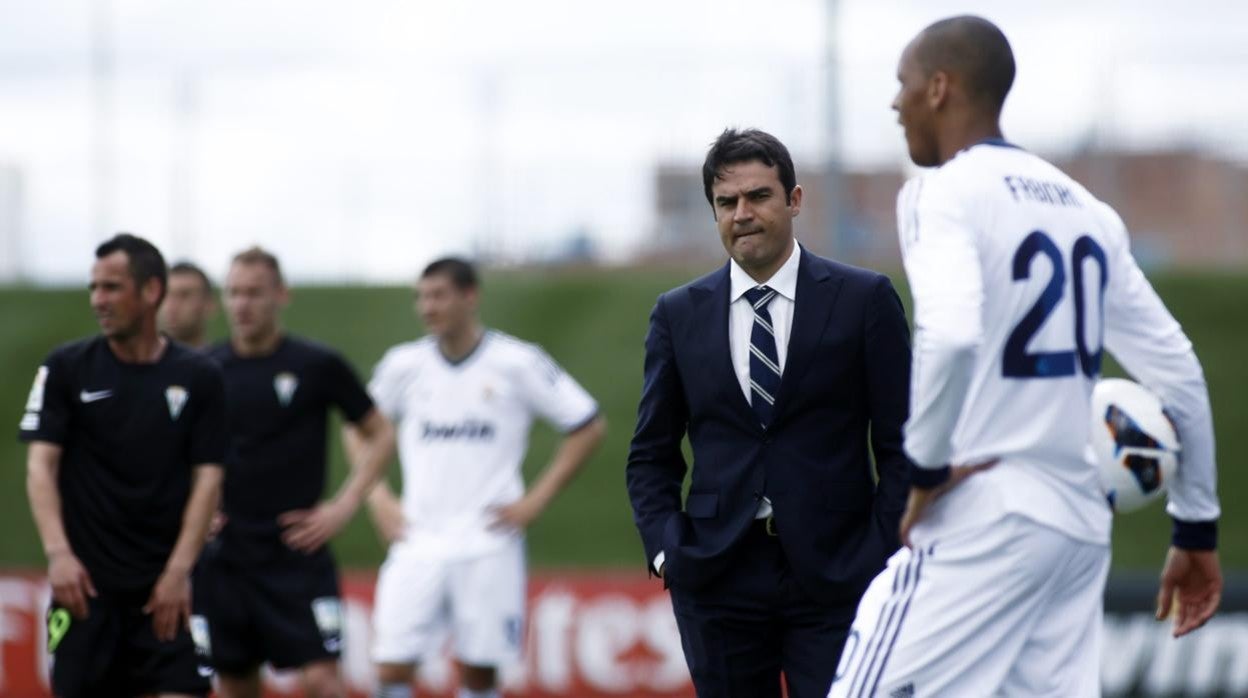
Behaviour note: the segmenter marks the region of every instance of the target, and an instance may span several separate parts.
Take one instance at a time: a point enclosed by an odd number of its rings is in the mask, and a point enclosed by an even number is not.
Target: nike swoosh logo
[[[104,399],[111,397],[113,393],[111,390],[91,391],[82,390],[79,397],[82,403],[89,403]]]
[[[211,677],[214,673],[214,669],[200,664],[197,668],[198,672],[201,677]]]

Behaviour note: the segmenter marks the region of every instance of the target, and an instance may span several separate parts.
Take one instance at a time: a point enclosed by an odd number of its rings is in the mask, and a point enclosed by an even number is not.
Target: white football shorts
[[[888,697],[1043,696],[1070,698],[1100,695],[1099,676],[1103,595],[1110,558],[1109,546],[1080,541],[1019,515],[1009,515],[989,525],[914,549],[901,548],[873,581],[861,601],[828,698]]]
[[[375,663],[415,664],[442,650],[448,633],[455,659],[472,666],[501,666],[519,661],[523,642],[526,582],[524,541],[517,539],[499,550],[471,558],[450,560],[419,554],[400,542],[393,544],[379,572],[374,605],[372,658]]]

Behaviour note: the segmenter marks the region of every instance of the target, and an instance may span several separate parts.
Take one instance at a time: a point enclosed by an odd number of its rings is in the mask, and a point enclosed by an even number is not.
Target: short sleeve
[[[570,433],[589,423],[598,413],[598,405],[585,389],[541,349],[535,346],[530,349],[532,356],[519,370],[521,387],[524,399],[533,411],[564,433]]]
[[[400,348],[396,347],[387,352],[378,364],[368,385],[368,391],[380,411],[393,422],[401,421],[404,413],[403,395],[407,384],[415,369],[411,366],[405,366],[401,358]]]
[[[195,391],[198,395],[199,402],[191,432],[188,454],[189,463],[193,466],[205,464],[222,464],[225,460],[229,439],[223,370],[214,362],[206,361],[199,373],[198,386]]]
[[[24,442],[41,441],[64,445],[67,438],[73,403],[69,376],[60,352],[54,350],[36,370],[19,429],[19,439]]]
[[[331,400],[344,414],[349,421],[358,422],[374,408],[373,400],[352,367],[339,355],[334,353],[329,356],[329,364],[327,368],[328,392]]]

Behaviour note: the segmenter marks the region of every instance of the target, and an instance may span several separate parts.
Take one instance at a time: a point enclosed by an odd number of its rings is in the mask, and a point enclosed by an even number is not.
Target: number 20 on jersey
[[[1027,344],[1063,299],[1066,279],[1065,264],[1061,250],[1044,231],[1036,230],[1023,239],[1013,258],[1012,277],[1015,282],[1030,278],[1032,260],[1038,255],[1045,255],[1052,263],[1053,273],[1040,296],[1011,332],[1005,345],[1002,368],[1005,378],[1056,378],[1076,375],[1077,370],[1090,379],[1100,375],[1103,343],[1099,338],[1094,352],[1089,349],[1084,333],[1089,302],[1084,291],[1084,263],[1088,260],[1095,261],[1099,276],[1099,296],[1093,303],[1099,319],[1097,332],[1103,337],[1104,293],[1108,280],[1106,255],[1098,243],[1088,235],[1080,236],[1074,243],[1070,254],[1074,307],[1074,350],[1028,353]]]

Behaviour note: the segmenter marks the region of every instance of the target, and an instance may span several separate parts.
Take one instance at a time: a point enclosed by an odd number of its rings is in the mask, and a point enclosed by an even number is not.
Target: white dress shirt
[[[734,260],[730,260],[729,347],[735,374],[747,401],[751,403],[749,349],[754,320],[754,315],[751,305],[744,295],[751,288],[766,286],[777,292],[767,307],[773,327],[778,361],[782,374],[786,364],[788,343],[795,304],[798,266],[800,261],[801,247],[795,242],[790,256],[771,278],[762,283],[757,282]],[[764,497],[760,502],[755,518],[762,519],[772,515],[773,511],[771,501]],[[654,569],[661,571],[666,555],[661,551],[654,560]]]

